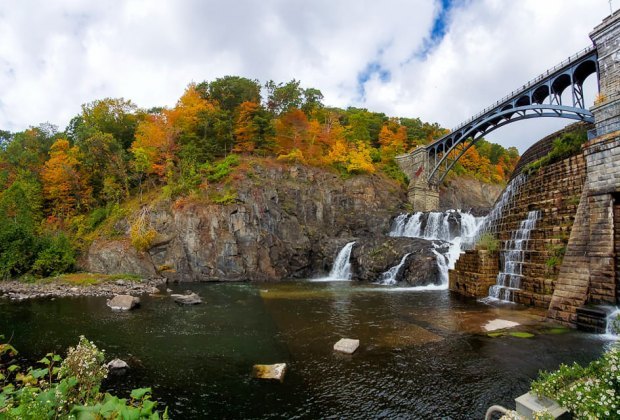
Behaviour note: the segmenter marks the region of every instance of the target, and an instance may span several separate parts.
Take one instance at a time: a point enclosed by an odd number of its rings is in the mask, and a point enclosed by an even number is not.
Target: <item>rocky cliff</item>
[[[327,271],[339,249],[348,241],[364,238],[376,238],[386,234],[392,217],[406,207],[406,193],[397,183],[378,175],[360,175],[344,180],[335,172],[299,165],[284,165],[273,161],[253,160],[244,164],[245,169],[238,169],[233,178],[226,181],[226,189],[237,193],[233,204],[215,204],[208,199],[206,192],[197,198],[161,202],[148,208],[148,223],[158,234],[147,252],[138,252],[130,246],[129,232],[130,219],[116,223],[128,233],[122,238],[96,240],[89,249],[84,268],[94,272],[117,273],[133,273],[146,276],[161,275],[171,280],[190,281],[221,280],[242,280],[267,281],[295,277],[310,277]]]
[[[145,276],[162,276],[172,281],[274,281],[290,278],[309,278],[324,275],[330,270],[335,257],[346,243],[356,241],[350,258],[354,280],[375,281],[387,270],[397,265],[405,254],[410,254],[399,275],[399,281],[418,286],[440,282],[435,251],[448,252],[441,242],[410,238],[392,238],[387,235],[394,217],[408,209],[405,188],[381,175],[359,175],[344,179],[333,171],[300,165],[289,165],[266,159],[252,159],[243,162],[229,177],[188,198],[144,203],[141,209],[116,222],[114,231],[122,233],[113,237],[102,235],[92,243],[83,261],[83,270],[112,274],[130,273]],[[131,245],[130,230],[139,214],[145,215],[145,223],[157,234],[145,251],[139,252]],[[481,186],[479,195],[474,194],[460,207],[482,209],[489,198]],[[218,192],[231,195],[230,204],[216,204],[213,195]],[[464,184],[463,189],[472,188],[470,183],[478,181],[457,179],[451,185]]]
[[[450,209],[459,209],[471,211],[471,213],[478,216],[487,214],[493,206],[496,200],[503,190],[505,186],[500,184],[489,184],[470,177],[462,176],[464,177],[452,177],[440,190],[440,210],[444,211]]]

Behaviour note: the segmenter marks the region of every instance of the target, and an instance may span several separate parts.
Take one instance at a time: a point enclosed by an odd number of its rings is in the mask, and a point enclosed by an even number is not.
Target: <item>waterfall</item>
[[[512,237],[506,244],[506,248],[502,251],[502,255],[504,270],[498,274],[496,285],[491,286],[489,290],[489,298],[510,302],[514,301],[514,296],[513,291],[520,290],[521,284],[521,279],[523,275],[522,270],[525,252],[527,248],[531,230],[534,229],[536,222],[540,215],[540,211],[530,211],[525,220],[521,221],[519,228],[512,233]]]
[[[620,321],[617,320],[620,315],[620,309],[616,307],[616,308],[607,315],[606,322],[606,335],[611,338],[618,339],[620,336]]]
[[[448,275],[449,266],[450,264],[449,257],[444,255],[440,253],[435,250],[432,250],[436,257],[438,267],[440,275],[441,283],[443,285],[447,285],[449,280]]]
[[[417,212],[411,215],[407,214],[400,214],[394,220],[389,236],[398,236],[422,238],[429,240],[439,240],[450,242],[449,249],[445,256],[436,250],[433,250],[437,258],[437,264],[440,274],[441,281],[443,286],[447,287],[448,283],[448,270],[453,268],[461,253],[461,244],[472,240],[472,239],[485,219],[481,217],[475,217],[469,213],[463,212],[459,210],[453,210],[445,212],[431,212],[427,213]],[[460,222],[460,230],[453,235],[450,230],[450,217],[457,218]]]
[[[469,249],[473,248],[481,236],[485,233],[497,233],[497,222],[510,208],[510,206],[513,202],[512,198],[519,194],[522,186],[525,182],[527,178],[524,174],[520,174],[511,180],[495,203],[495,205],[489,213],[483,220],[476,234],[472,236],[470,241],[468,241],[465,247]]]
[[[412,253],[408,253],[404,255],[399,264],[390,268],[390,269],[383,273],[380,278],[377,282],[383,285],[394,285],[397,281],[397,277],[407,258]]]
[[[353,246],[356,242],[349,242],[340,250],[335,259],[331,270],[328,276],[324,278],[318,279],[314,281],[346,281],[351,280],[352,273],[351,270],[350,257]]]

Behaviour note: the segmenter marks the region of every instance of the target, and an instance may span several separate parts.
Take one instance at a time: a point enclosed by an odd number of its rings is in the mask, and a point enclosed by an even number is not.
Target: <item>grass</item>
[[[45,278],[36,281],[36,283],[43,284],[57,283],[72,286],[87,286],[94,285],[121,280],[139,282],[142,280],[140,276],[128,274],[119,274],[111,275],[95,273],[72,273],[70,274],[63,274],[58,276]]]

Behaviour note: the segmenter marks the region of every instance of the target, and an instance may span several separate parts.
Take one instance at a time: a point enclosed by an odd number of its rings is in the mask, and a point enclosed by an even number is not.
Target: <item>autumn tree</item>
[[[234,134],[235,138],[235,145],[232,152],[250,153],[257,149],[266,149],[269,145],[274,132],[269,114],[261,107],[259,103],[247,101],[240,104],[238,111],[238,115],[235,122]]]
[[[45,164],[41,174],[44,197],[48,201],[51,213],[56,216],[62,218],[69,216],[87,208],[90,204],[92,191],[88,185],[85,174],[80,171],[78,158],[80,150],[76,147],[71,147],[67,139],[58,139],[52,146],[49,154],[50,158]]]
[[[124,149],[129,148],[134,139],[135,131],[139,122],[144,115],[131,101],[120,98],[106,98],[101,100],[97,100],[87,104],[82,105],[82,113],[71,120],[67,129],[67,136],[77,144],[86,139],[98,133],[110,134],[121,144]]]

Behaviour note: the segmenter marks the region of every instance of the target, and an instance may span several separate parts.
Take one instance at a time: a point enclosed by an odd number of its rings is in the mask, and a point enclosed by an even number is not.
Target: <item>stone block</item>
[[[261,379],[277,380],[283,382],[287,367],[287,363],[276,363],[278,364],[267,365],[261,364],[257,364],[253,366],[253,371],[252,375],[254,378]]]
[[[360,342],[358,339],[354,339],[342,338],[338,342],[334,344],[333,348],[335,351],[347,354],[352,354],[358,349]]]
[[[567,410],[556,402],[545,397],[538,397],[532,393],[526,393],[515,399],[517,413],[526,418],[530,419],[534,418],[533,414],[538,411],[547,410],[554,419],[571,419],[570,415]]]

